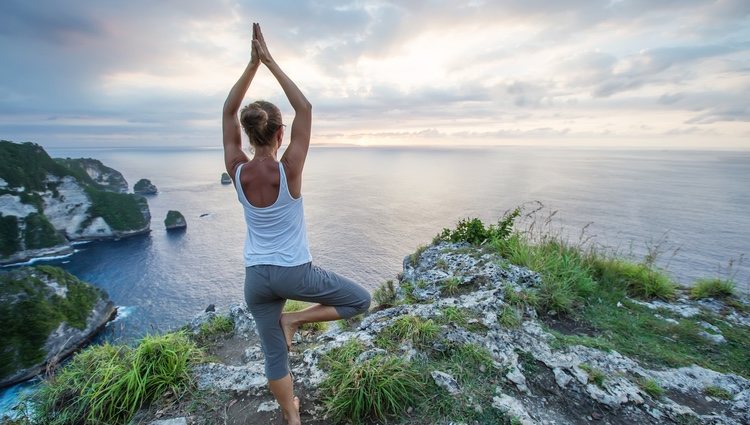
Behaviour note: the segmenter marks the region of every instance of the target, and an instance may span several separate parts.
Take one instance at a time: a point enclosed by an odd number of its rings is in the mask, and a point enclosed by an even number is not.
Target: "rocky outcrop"
[[[79,176],[84,174],[88,176],[97,187],[103,190],[122,193],[127,193],[129,185],[123,175],[118,171],[112,168],[105,166],[101,161],[91,158],[57,158],[54,160],[69,169],[78,172]]]
[[[179,211],[173,210],[169,210],[165,219],[164,222],[166,230],[173,230],[186,229],[187,225],[185,218]]]
[[[227,184],[231,184],[232,182],[232,181],[228,173],[224,172],[221,176],[221,183],[225,185]]]
[[[150,228],[150,214],[146,200],[138,195],[122,193],[128,186],[120,173],[92,159],[74,159],[52,160],[39,145],[30,143],[18,144],[0,140],[0,180],[0,264],[15,263],[42,256],[57,255],[72,252],[72,242],[97,239],[115,239],[148,232]]]
[[[320,335],[295,336],[296,353],[290,354],[294,380],[309,397],[307,414],[323,422],[320,398],[326,396],[316,391],[327,375],[324,359],[327,353],[354,340],[362,343],[365,351],[354,360],[354,365],[385,353],[382,338],[394,325],[405,318],[438,324],[435,336],[419,344],[409,341],[396,341],[388,351],[396,357],[424,363],[436,387],[458,401],[465,390],[458,377],[431,364],[429,360],[456,347],[471,345],[487,351],[492,360],[485,368],[486,380],[465,385],[488,386],[489,402],[473,401],[475,411],[496,410],[522,424],[580,424],[594,422],[608,424],[679,424],[683,423],[750,424],[750,380],[736,374],[720,372],[695,365],[682,367],[650,366],[620,353],[576,344],[562,344],[544,320],[530,307],[522,311],[516,326],[501,323],[502,312],[521,294],[540,288],[541,277],[533,271],[512,265],[498,256],[475,246],[442,242],[428,248],[413,260],[407,257],[393,307],[373,311],[351,329],[338,323]],[[201,365],[194,369],[198,388],[213,391],[238,393],[251,399],[267,400],[267,385],[263,373],[263,359],[251,315],[240,306],[232,306],[227,314],[235,323],[234,339],[245,352],[229,360]],[[715,302],[680,300],[674,303],[650,302],[662,315],[671,307],[683,314],[708,314]],[[742,327],[750,314],[741,310],[731,313],[733,326]],[[205,311],[189,326],[195,330],[218,313]],[[261,414],[260,402],[247,405]],[[452,318],[458,313],[463,319]]]
[[[143,178],[139,180],[134,186],[134,193],[142,195],[153,195],[158,193],[157,187],[148,179]]]
[[[0,388],[29,379],[56,365],[72,353],[90,341],[116,314],[116,308],[103,291],[79,280],[62,269],[46,266],[21,268],[8,272],[0,272],[0,338],[4,342],[0,348]]]

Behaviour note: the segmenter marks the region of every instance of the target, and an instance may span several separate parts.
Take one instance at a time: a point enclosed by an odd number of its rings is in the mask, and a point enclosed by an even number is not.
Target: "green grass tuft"
[[[625,288],[631,296],[647,299],[659,298],[665,300],[672,300],[676,294],[676,285],[663,273],[645,264],[639,264],[617,259],[597,257],[593,259],[592,264],[594,275],[601,283]]]
[[[227,316],[216,315],[209,320],[201,324],[198,330],[198,332],[195,338],[200,344],[203,344],[222,335],[231,333],[234,329],[234,321]]]
[[[694,299],[717,298],[727,298],[735,296],[735,285],[733,281],[716,278],[712,279],[700,279],[696,281],[690,291],[690,296]]]
[[[375,303],[375,305],[381,308],[386,308],[394,306],[396,303],[396,291],[393,280],[388,280],[381,284],[373,293],[372,298]]]
[[[728,391],[723,388],[716,386],[709,386],[704,388],[704,394],[708,396],[724,400],[732,400],[733,398],[732,394]]]
[[[417,404],[425,395],[426,381],[424,375],[412,364],[399,357],[379,355],[371,359],[358,363],[354,362],[358,350],[348,347],[332,356],[328,361],[328,375],[321,385],[322,392],[328,396],[324,400],[328,416],[335,422],[348,422],[360,424],[370,420],[384,421],[393,416],[405,414],[408,408]]]
[[[459,294],[459,289],[462,282],[459,278],[455,277],[450,278],[446,279],[441,282],[441,291],[443,295],[452,296]]]
[[[53,377],[44,382],[40,390],[34,397],[36,406],[33,422],[54,425],[116,423],[127,423],[140,407],[157,399],[168,391],[179,395],[190,383],[190,366],[200,361],[203,355],[184,331],[157,336],[145,336],[136,347],[104,345],[89,347],[76,356]]]
[[[512,328],[518,327],[522,321],[522,316],[517,308],[509,305],[504,305],[500,311],[497,315],[497,319],[500,324],[505,327]]]
[[[599,369],[584,363],[583,363],[578,366],[583,370],[586,371],[588,376],[589,381],[593,383],[598,387],[603,388],[604,382],[606,377],[603,371]]]
[[[664,394],[664,390],[656,380],[652,379],[643,379],[638,381],[638,384],[641,389],[652,397],[656,399],[660,398]]]
[[[375,339],[376,345],[388,349],[392,349],[397,347],[404,342],[411,342],[416,347],[421,348],[425,348],[435,339],[441,328],[432,319],[424,320],[416,316],[409,315],[405,315],[398,318],[381,332]]]

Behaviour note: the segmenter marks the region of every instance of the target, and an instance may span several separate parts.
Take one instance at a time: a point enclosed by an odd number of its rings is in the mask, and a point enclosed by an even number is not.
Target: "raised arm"
[[[310,143],[312,116],[312,106],[297,86],[281,69],[269,53],[259,25],[254,24],[255,36],[253,42],[254,48],[257,52],[261,62],[265,64],[280,84],[295,113],[291,128],[290,145],[286,150],[281,160],[284,164],[292,191],[297,193],[301,192],[301,176]]]
[[[258,53],[254,41],[251,50],[251,59],[240,77],[230,91],[223,107],[222,119],[223,141],[225,164],[228,173],[233,180],[236,166],[241,163],[249,161],[241,147],[241,129],[238,117],[238,113],[243,99],[260,64]],[[256,27],[257,24],[253,24],[253,39],[257,38]]]

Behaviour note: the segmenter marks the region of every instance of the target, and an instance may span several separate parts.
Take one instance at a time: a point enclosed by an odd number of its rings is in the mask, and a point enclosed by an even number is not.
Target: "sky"
[[[36,142],[48,147],[221,146],[220,113],[225,97],[250,58],[251,22],[260,22],[271,54],[313,104],[313,144],[396,145],[528,145],[726,149],[750,149],[750,0],[594,0],[310,1],[165,0],[94,1],[2,0],[0,8],[0,139]],[[245,100],[265,99],[278,104],[288,122],[294,113],[270,72],[260,69]]]

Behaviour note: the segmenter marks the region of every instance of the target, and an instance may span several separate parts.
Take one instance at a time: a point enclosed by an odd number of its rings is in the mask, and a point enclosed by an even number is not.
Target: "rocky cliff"
[[[80,280],[61,269],[47,266],[21,268],[7,272],[0,272],[0,338],[3,342],[0,348],[0,387],[23,381],[40,374],[49,365],[55,365],[87,342],[114,316],[116,309],[104,292]]]
[[[71,242],[96,239],[113,239],[149,232],[150,214],[146,200],[138,195],[122,193],[127,187],[127,183],[120,173],[92,159],[75,159],[53,160],[41,146],[31,143],[18,144],[0,140],[0,221],[0,264],[12,263],[47,255],[71,252]]]
[[[441,242],[405,259],[400,282],[377,290],[375,298],[383,302],[363,318],[337,322],[324,331],[304,331],[298,334],[290,357],[297,394],[301,396],[303,423],[368,423],[377,417],[401,424],[743,424],[750,423],[750,357],[746,349],[750,332],[750,305],[745,298],[694,300],[681,296],[669,302],[640,300],[626,295],[592,300],[592,308],[606,307],[618,311],[600,319],[625,322],[627,316],[642,324],[624,327],[626,341],[619,341],[615,325],[595,327],[580,316],[537,312],[535,297],[544,291],[544,275],[515,265],[488,249],[464,243]],[[139,415],[142,424],[159,417],[172,417],[180,423],[202,424],[221,419],[250,424],[269,423],[282,415],[268,391],[263,368],[263,357],[252,316],[239,304],[224,314],[234,322],[234,331],[207,344],[214,360],[193,369],[202,396],[177,403],[157,405]],[[208,311],[197,317],[190,327],[198,335],[223,315]],[[210,411],[186,413],[190,403],[222,404],[221,415]],[[395,401],[390,406],[381,392],[388,392]]]

